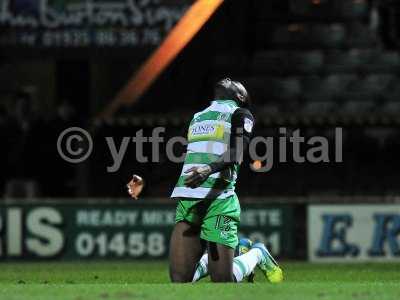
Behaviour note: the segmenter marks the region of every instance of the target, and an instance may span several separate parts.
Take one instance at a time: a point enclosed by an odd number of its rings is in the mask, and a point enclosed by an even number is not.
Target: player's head
[[[243,84],[237,81],[234,81],[229,78],[225,78],[217,82],[215,89],[215,98],[222,100],[232,100],[236,101],[239,106],[244,107],[248,107],[250,103],[250,97],[246,89]]]

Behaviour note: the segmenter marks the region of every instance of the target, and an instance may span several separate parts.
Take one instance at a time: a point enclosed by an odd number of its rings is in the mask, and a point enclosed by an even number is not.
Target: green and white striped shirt
[[[216,100],[211,103],[211,105],[204,110],[195,114],[190,124],[188,135],[188,141],[187,152],[183,168],[180,176],[171,196],[173,198],[221,199],[224,199],[235,194],[235,185],[237,177],[238,164],[228,169],[210,175],[209,178],[198,187],[193,189],[185,186],[184,181],[186,176],[185,172],[191,168],[207,165],[218,160],[228,149],[231,132],[231,119],[235,111],[239,108],[235,101],[231,100]]]

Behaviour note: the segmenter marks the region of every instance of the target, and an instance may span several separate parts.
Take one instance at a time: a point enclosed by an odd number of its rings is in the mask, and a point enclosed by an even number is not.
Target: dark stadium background
[[[296,225],[293,241],[297,245],[294,257],[306,259],[306,205],[312,203],[395,203],[400,191],[399,179],[400,171],[400,60],[399,1],[381,0],[249,0],[243,1],[227,0],[135,106],[121,109],[110,119],[95,122],[95,118],[105,107],[156,47],[156,45],[70,47],[66,46],[24,45],[8,39],[14,30],[8,26],[0,27],[0,134],[0,196],[4,203],[40,203],[46,199],[64,204],[116,198],[134,204],[127,197],[125,185],[133,173],[142,175],[146,182],[141,201],[167,202],[182,165],[169,162],[163,155],[160,162],[143,164],[136,162],[132,143],[118,173],[108,173],[106,169],[112,162],[104,137],[113,136],[119,141],[125,136],[133,136],[140,129],[149,134],[154,127],[166,126],[166,137],[185,136],[188,123],[193,113],[205,107],[212,96],[213,83],[226,76],[242,81],[251,93],[256,121],[255,135],[279,137],[278,128],[300,129],[305,137],[316,135],[328,137],[332,144],[335,127],[343,127],[343,163],[299,164],[290,160],[286,163],[275,162],[273,169],[265,174],[250,171],[248,157],[241,171],[238,186],[238,193],[242,202],[281,205],[291,204],[294,210],[293,221]],[[94,137],[94,153],[87,162],[75,165],[63,161],[57,153],[56,143],[59,134],[71,125],[88,129]],[[35,1],[12,1],[17,11],[18,5],[34,5]],[[193,1],[173,0],[174,5],[188,5]],[[145,153],[152,153],[149,145]]]

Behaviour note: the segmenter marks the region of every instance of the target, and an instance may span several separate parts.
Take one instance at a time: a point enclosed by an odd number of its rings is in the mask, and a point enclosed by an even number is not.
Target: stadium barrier
[[[117,202],[86,199],[78,202],[65,201],[61,202],[48,201],[24,203],[18,201],[0,204],[0,259],[5,260],[81,260],[118,259],[145,259],[164,258],[168,257],[169,239],[174,223],[175,213],[175,206],[172,202],[156,203],[148,200],[134,203],[130,202]],[[261,204],[246,204],[242,211],[240,231],[242,235],[267,243],[274,255],[289,257],[293,256],[293,208],[288,205],[267,205]]]
[[[383,204],[343,205],[310,205],[308,208],[308,256],[311,261],[320,262],[348,262],[383,261],[400,260],[400,205]]]
[[[169,239],[174,223],[175,207],[173,203],[164,199],[160,201],[147,199],[136,202],[114,199],[85,199],[75,200],[66,199],[57,201],[43,200],[25,202],[17,201],[0,201],[0,260],[90,260],[113,259],[164,259],[168,257]],[[372,203],[348,205],[339,201],[335,204],[319,204],[319,200],[293,199],[275,199],[264,201],[243,201],[240,234],[266,243],[274,255],[280,258],[305,259],[315,262],[344,262],[387,261],[400,260],[400,205],[392,200],[377,205],[372,202],[377,199],[368,199]]]

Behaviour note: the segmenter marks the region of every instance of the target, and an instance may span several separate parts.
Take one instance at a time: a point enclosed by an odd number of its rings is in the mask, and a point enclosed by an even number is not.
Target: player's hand
[[[209,176],[211,173],[211,167],[207,165],[206,166],[189,168],[191,169],[185,171],[185,174],[189,174],[185,179],[184,184],[188,187],[192,188],[196,188],[200,186]]]
[[[127,185],[128,192],[131,197],[136,200],[138,199],[138,197],[143,189],[144,185],[144,181],[141,177],[137,175],[133,175],[132,179],[131,180]]]

